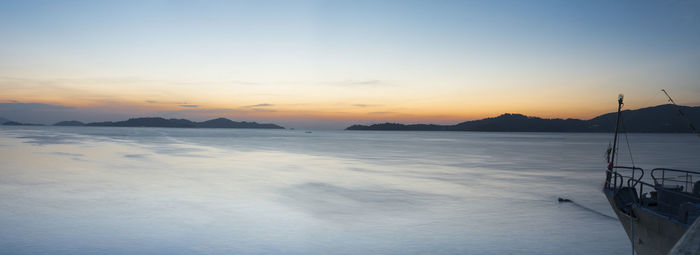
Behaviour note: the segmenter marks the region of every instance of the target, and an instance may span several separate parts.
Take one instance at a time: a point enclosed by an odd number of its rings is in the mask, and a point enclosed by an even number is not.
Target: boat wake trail
[[[612,220],[617,220],[617,218],[598,211],[580,204],[570,199],[564,198],[560,198],[557,200],[561,203],[569,203],[584,210],[585,210]]]

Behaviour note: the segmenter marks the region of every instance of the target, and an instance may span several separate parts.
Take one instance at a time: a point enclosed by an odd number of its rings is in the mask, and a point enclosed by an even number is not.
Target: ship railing
[[[636,202],[639,206],[651,209],[656,212],[684,223],[690,223],[700,216],[700,194],[697,193],[700,187],[695,187],[693,180],[699,180],[698,172],[684,170],[660,168],[653,169],[651,175],[644,180],[644,170],[637,167],[616,166],[607,172],[614,178],[606,186],[617,192],[623,188],[632,188]],[[692,189],[695,192],[687,192]]]
[[[626,183],[628,187],[636,187],[637,183],[641,181],[644,176],[644,170],[638,167],[620,166],[615,166],[610,169],[606,170],[613,180],[610,180],[606,183],[607,187],[613,189],[617,190],[622,188]]]
[[[646,207],[652,209],[657,212],[687,224],[692,223],[700,214],[700,197],[699,195],[683,191],[683,188],[679,186],[669,186],[659,185],[655,183],[650,183],[642,181],[637,182],[639,194],[639,200],[642,207]]]
[[[700,181],[700,172],[694,171],[676,169],[664,168],[656,168],[651,171],[651,176],[654,181],[654,185],[659,185],[665,187],[668,185],[676,188],[680,187],[682,191],[696,193],[700,192],[700,187],[695,187],[699,179]]]

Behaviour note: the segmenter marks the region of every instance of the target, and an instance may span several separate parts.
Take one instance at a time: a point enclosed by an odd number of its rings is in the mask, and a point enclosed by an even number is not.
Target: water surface
[[[439,132],[317,131],[312,133],[290,130],[188,129],[91,127],[1,127],[0,133],[0,246],[3,254],[377,254],[625,254],[631,251],[625,234],[601,192],[604,164],[603,154],[610,139],[610,134]],[[697,169],[700,141],[691,135],[651,134],[629,134],[632,159],[625,141],[620,160],[645,168],[666,167]],[[557,203],[557,197],[570,198],[577,203]]]

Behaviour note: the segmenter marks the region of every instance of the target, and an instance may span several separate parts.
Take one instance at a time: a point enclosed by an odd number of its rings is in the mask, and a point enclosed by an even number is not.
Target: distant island
[[[74,121],[61,121],[54,124],[52,125],[55,126],[85,126],[85,123],[78,121],[72,120]]]
[[[45,126],[42,124],[24,123],[23,123],[12,121],[6,121],[2,123],[2,125],[13,126]]]
[[[124,121],[110,122],[99,122],[85,123],[73,120],[71,121],[63,121],[55,123],[53,126],[81,126],[104,127],[157,127],[180,128],[235,128],[258,129],[284,129],[284,127],[274,124],[263,124],[255,122],[239,122],[224,118],[218,118],[201,122],[196,122],[185,119],[168,119],[157,117],[148,117],[144,118],[132,118]],[[38,125],[9,121],[2,124],[4,125]]]
[[[419,124],[411,124],[387,123],[368,125],[352,125],[345,130],[406,131],[480,131],[503,132],[610,132],[614,131],[616,112],[601,115],[588,120],[572,119],[547,119],[536,117],[531,117],[520,114],[513,114],[507,113],[496,117],[464,122],[453,125]],[[626,132],[651,133],[687,133],[692,132],[687,122],[679,115],[678,108],[674,105],[667,104],[634,110],[623,110],[622,126]],[[679,106],[681,110],[692,123],[700,124],[700,107]]]

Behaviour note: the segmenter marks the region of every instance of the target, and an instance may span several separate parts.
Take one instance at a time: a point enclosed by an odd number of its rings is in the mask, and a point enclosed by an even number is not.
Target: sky
[[[453,124],[512,112],[548,118],[589,118],[616,110],[617,94],[626,94],[626,108],[638,108],[667,103],[660,89],[666,89],[678,104],[700,106],[700,1],[360,1],[0,1],[0,117],[17,121],[50,124],[59,120],[106,121],[149,116],[203,120],[219,117],[280,124],[286,127],[340,129],[349,125],[385,122]]]

